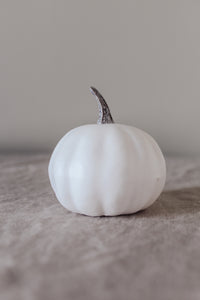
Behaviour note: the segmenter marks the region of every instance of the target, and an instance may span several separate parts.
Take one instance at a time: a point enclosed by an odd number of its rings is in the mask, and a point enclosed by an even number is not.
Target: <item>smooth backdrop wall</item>
[[[200,154],[200,37],[200,1],[196,0],[103,0],[99,1],[91,0],[78,1],[70,0],[0,0],[0,151],[52,149],[57,141],[70,129],[83,124],[96,122],[97,110],[95,100],[88,90],[91,84],[100,90],[108,102],[116,122],[130,124],[145,130],[155,137],[164,152],[172,154]]]

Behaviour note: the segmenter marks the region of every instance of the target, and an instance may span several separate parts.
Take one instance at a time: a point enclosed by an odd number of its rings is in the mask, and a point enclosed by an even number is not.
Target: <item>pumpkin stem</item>
[[[97,123],[98,124],[105,124],[114,123],[112,116],[110,112],[110,110],[104,98],[103,97],[96,88],[92,87],[90,87],[90,90],[93,95],[95,95],[98,103],[99,113],[99,117]]]

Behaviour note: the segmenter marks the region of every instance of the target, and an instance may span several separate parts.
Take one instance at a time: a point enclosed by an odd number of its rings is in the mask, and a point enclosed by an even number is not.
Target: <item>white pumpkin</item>
[[[114,123],[108,107],[104,99],[95,88],[90,88],[99,101],[100,118],[98,124],[86,125],[73,129],[62,138],[57,145],[51,157],[49,165],[49,176],[52,187],[60,203],[66,208],[71,211],[91,216],[99,216],[103,215],[110,216],[133,213],[146,208],[152,204],[158,197],[162,191],[165,183],[166,175],[166,167],[164,158],[159,147],[153,138],[148,134],[141,130],[131,126]]]

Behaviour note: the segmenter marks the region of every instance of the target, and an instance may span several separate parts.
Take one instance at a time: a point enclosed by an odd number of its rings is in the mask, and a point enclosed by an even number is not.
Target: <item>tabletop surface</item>
[[[69,212],[58,203],[51,189],[48,178],[47,170],[49,154],[1,154],[0,160],[0,300],[56,300],[74,300],[116,300],[120,299],[149,300],[200,300],[200,159],[167,157],[167,181],[164,191],[159,198],[150,208],[136,214],[114,217],[89,217]]]

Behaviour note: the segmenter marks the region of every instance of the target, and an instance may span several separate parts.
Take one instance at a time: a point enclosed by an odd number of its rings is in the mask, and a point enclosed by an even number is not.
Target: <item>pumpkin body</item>
[[[103,215],[110,216],[133,213],[146,208],[152,204],[158,197],[163,189],[166,177],[166,167],[164,158],[159,147],[153,138],[148,134],[141,130],[131,126],[116,124],[109,124],[95,125],[86,125],[73,129],[62,138],[57,145],[51,157],[49,165],[49,176],[52,187],[60,203],[66,208],[71,211],[91,216],[99,216]]]

